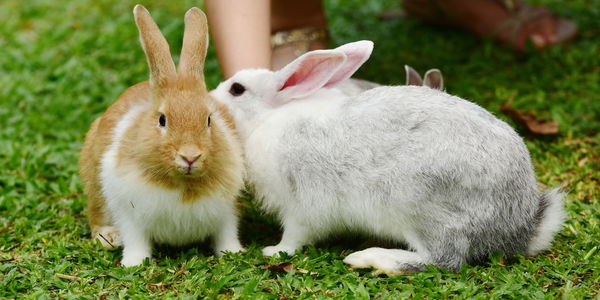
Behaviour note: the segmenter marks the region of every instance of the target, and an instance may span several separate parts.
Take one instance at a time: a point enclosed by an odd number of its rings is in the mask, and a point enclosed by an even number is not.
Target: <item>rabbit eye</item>
[[[230,94],[234,96],[239,96],[243,94],[245,92],[246,88],[242,85],[236,82],[237,83],[233,83],[229,91]]]
[[[165,127],[166,125],[166,116],[163,114],[161,114],[159,118],[159,126],[161,127]]]
[[[210,127],[211,125],[211,115],[209,115],[207,121],[207,127]]]

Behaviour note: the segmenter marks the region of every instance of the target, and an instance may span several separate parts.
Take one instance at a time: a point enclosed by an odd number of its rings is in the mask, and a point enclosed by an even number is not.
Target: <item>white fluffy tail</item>
[[[535,255],[544,250],[550,247],[554,236],[561,228],[566,216],[564,208],[564,201],[565,193],[558,188],[556,188],[545,192],[540,196],[539,209],[535,217],[537,223],[535,233],[530,242],[527,251],[527,255]]]

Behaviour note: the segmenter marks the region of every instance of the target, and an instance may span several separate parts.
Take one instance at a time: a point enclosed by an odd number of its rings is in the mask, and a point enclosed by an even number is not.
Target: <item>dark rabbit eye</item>
[[[209,115],[207,121],[207,127],[210,127],[211,125],[211,115]]]
[[[229,91],[231,95],[235,96],[239,96],[243,94],[245,92],[246,88],[242,85],[236,82],[237,83],[233,83]]]
[[[166,125],[166,116],[163,114],[161,114],[159,118],[159,126],[161,127],[165,127]]]

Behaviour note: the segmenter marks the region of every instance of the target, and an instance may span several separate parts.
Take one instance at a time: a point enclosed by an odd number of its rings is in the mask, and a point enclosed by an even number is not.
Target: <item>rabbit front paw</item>
[[[145,258],[150,258],[151,256],[150,254],[143,252],[130,252],[128,253],[123,255],[123,257],[121,261],[121,265],[125,267],[129,267],[141,265],[143,262]]]
[[[129,244],[125,243],[125,246],[123,250],[123,257],[121,261],[121,265],[125,267],[137,266],[143,263],[144,259],[151,258],[151,249],[149,244],[145,243],[133,244]]]
[[[94,235],[95,238],[100,241],[100,242],[104,248],[109,249],[115,248],[122,245],[121,237],[116,227],[110,226],[104,226],[100,227]]]

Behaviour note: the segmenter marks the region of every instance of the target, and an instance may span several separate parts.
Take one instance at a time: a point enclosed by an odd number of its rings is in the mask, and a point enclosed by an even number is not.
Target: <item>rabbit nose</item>
[[[192,166],[194,162],[198,160],[201,156],[201,153],[197,152],[198,153],[183,153],[178,155],[189,165],[187,166]]]

